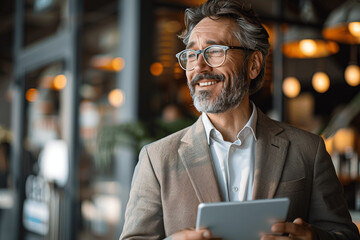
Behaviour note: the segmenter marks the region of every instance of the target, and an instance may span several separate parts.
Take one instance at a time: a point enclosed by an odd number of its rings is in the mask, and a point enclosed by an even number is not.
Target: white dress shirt
[[[251,200],[252,198],[254,171],[255,156],[256,140],[256,134],[257,111],[254,103],[252,103],[252,113],[248,121],[241,131],[237,135],[237,140],[232,143],[224,140],[222,135],[213,125],[205,113],[202,113],[202,120],[206,131],[207,139],[210,149],[217,178],[222,196],[225,201],[238,201]]]

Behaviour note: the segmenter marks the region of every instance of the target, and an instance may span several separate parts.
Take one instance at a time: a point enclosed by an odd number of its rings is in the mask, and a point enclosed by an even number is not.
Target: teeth
[[[211,81],[213,82],[203,82],[199,83],[199,86],[208,86],[213,85],[217,83],[216,81]]]

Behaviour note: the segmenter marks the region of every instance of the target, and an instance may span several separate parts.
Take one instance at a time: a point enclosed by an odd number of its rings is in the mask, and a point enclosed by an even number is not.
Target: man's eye
[[[188,59],[192,59],[196,58],[196,54],[194,53],[189,53],[187,56]]]
[[[208,51],[207,50],[207,54],[211,56],[218,56],[222,55],[222,52],[224,52],[220,49],[212,49]]]

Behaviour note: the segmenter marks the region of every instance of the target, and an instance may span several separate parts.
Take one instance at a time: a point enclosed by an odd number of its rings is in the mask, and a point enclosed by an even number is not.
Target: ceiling
[[[281,18],[275,14],[276,9],[280,2],[283,6],[283,10],[282,14],[288,19],[285,20],[299,21],[298,17],[301,11],[301,7],[305,2],[307,0],[245,0],[244,2],[251,4],[252,7],[260,16],[271,17],[279,19]],[[339,6],[345,1],[341,0],[310,0],[314,7],[315,11],[320,23],[323,23],[326,18],[330,12]],[[155,0],[155,2],[165,4],[183,6],[185,7],[190,6],[196,6],[200,4],[205,2],[207,0]]]
[[[300,17],[301,8],[306,0],[250,0],[248,1],[259,15],[260,18],[265,22],[280,23],[284,23],[290,26],[294,24],[303,26],[304,22]],[[2,0],[0,3],[0,79],[10,79],[12,75],[13,50],[14,18],[15,1],[11,0]],[[342,79],[343,72],[349,60],[349,46],[345,45],[340,45],[340,49],[339,53],[325,59],[325,65],[335,79]],[[320,31],[323,24],[330,12],[336,8],[344,2],[343,0],[312,0],[317,20],[312,26]],[[300,75],[300,79],[309,77],[313,72],[318,60],[312,60],[302,61],[285,58],[285,69],[284,75],[288,74],[286,67],[292,65],[292,61],[297,67],[301,66],[301,71],[297,71],[296,74]],[[201,4],[205,0],[153,0],[156,5],[182,9],[188,6],[193,6]],[[84,11],[84,19],[94,17],[95,9],[88,11]],[[114,14],[114,7],[109,8],[103,7],[102,14],[107,11],[111,14]],[[86,5],[91,6],[91,2],[99,2],[94,0],[86,0]],[[105,5],[116,0],[107,0],[103,1]],[[279,2],[283,5],[279,9]],[[276,14],[277,10],[282,13]],[[29,33],[33,32],[29,29]]]

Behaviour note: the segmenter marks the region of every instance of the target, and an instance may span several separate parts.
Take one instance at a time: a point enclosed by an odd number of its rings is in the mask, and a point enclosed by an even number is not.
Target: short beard
[[[241,102],[248,91],[248,86],[246,78],[246,66],[244,66],[240,72],[234,77],[229,79],[228,85],[223,87],[220,94],[216,96],[215,100],[211,100],[212,95],[211,91],[202,90],[197,93],[195,91],[195,85],[199,80],[204,79],[215,79],[224,82],[225,78],[225,75],[211,74],[199,75],[195,76],[193,80],[188,85],[191,95],[193,99],[193,103],[197,111],[207,113],[222,113],[237,107]]]

